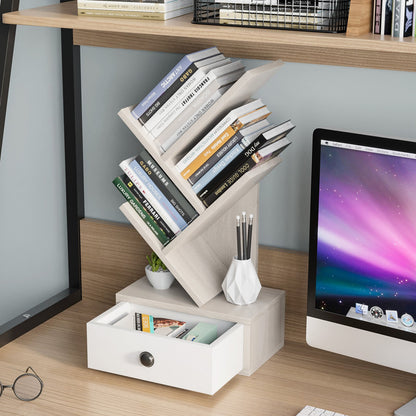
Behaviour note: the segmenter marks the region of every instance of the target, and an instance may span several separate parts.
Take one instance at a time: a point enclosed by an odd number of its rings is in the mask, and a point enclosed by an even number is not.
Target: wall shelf
[[[185,53],[214,45],[218,47],[226,56],[270,60],[281,59],[288,62],[296,62],[410,71],[416,71],[416,41],[412,38],[400,39],[366,33],[369,19],[357,23],[361,14],[368,17],[370,0],[352,0],[348,34],[366,32],[358,36],[309,32],[200,25],[191,24],[192,14],[162,22],[138,20],[77,16],[76,1],[3,14],[3,22],[9,24],[40,26],[74,29],[74,44],[81,45]]]

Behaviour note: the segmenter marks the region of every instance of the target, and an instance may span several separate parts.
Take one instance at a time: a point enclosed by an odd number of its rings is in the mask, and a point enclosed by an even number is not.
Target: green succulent
[[[160,271],[160,269],[164,271],[167,270],[167,267],[157,255],[156,253],[152,252],[150,256],[146,256],[147,259],[152,271],[157,272],[155,271]]]

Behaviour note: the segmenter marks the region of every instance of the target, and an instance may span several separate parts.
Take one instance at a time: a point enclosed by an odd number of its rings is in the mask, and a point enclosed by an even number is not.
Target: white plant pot
[[[146,276],[152,286],[156,289],[161,290],[165,290],[169,288],[172,284],[174,280],[174,277],[170,271],[166,270],[157,271],[155,272],[151,270],[151,265],[146,265],[145,270]]]
[[[247,305],[256,301],[257,298],[261,289],[261,285],[256,271],[251,259],[245,260],[238,260],[234,257],[232,262],[225,278],[222,284],[222,288],[224,292],[227,301],[237,305]]]

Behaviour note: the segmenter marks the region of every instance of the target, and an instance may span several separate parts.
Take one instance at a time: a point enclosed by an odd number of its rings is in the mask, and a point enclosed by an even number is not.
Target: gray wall
[[[0,169],[0,324],[67,286],[66,253],[65,206],[63,161],[59,29],[18,27],[3,151]],[[261,244],[307,251],[308,238],[311,138],[314,128],[322,127],[404,138],[416,138],[413,101],[416,87],[416,73],[347,68],[288,63],[283,66],[272,81],[258,93],[273,112],[271,119],[277,122],[291,118],[298,127],[291,133],[293,144],[284,154],[284,160],[261,184],[259,229]],[[110,181],[120,173],[118,163],[124,158],[134,155],[137,149],[137,140],[117,116],[117,111],[140,100],[181,56],[176,54],[81,47],[82,67],[86,217],[125,222],[117,207],[124,201]],[[40,1],[21,1],[21,8],[36,7]],[[247,67],[261,65],[261,61],[245,60]]]
[[[261,184],[260,199],[259,237],[260,244],[307,251],[309,218],[311,139],[313,130],[320,127],[393,137],[416,138],[413,98],[416,94],[416,73],[286,63],[275,76],[258,94],[272,111],[271,120],[279,123],[290,117],[297,126],[290,136],[294,143],[283,154],[283,161]],[[117,165],[124,158],[135,155],[138,141],[116,115],[119,109],[137,103],[181,56],[175,54],[82,47],[83,115],[84,121],[86,216],[119,221],[126,221],[117,207],[124,201],[111,183],[112,179],[121,173]],[[249,69],[266,62],[253,60],[243,60]]]

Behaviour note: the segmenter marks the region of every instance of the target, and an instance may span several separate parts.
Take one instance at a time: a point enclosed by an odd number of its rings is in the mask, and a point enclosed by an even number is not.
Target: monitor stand
[[[396,416],[412,416],[416,415],[416,398],[413,399],[395,411],[394,414]]]

